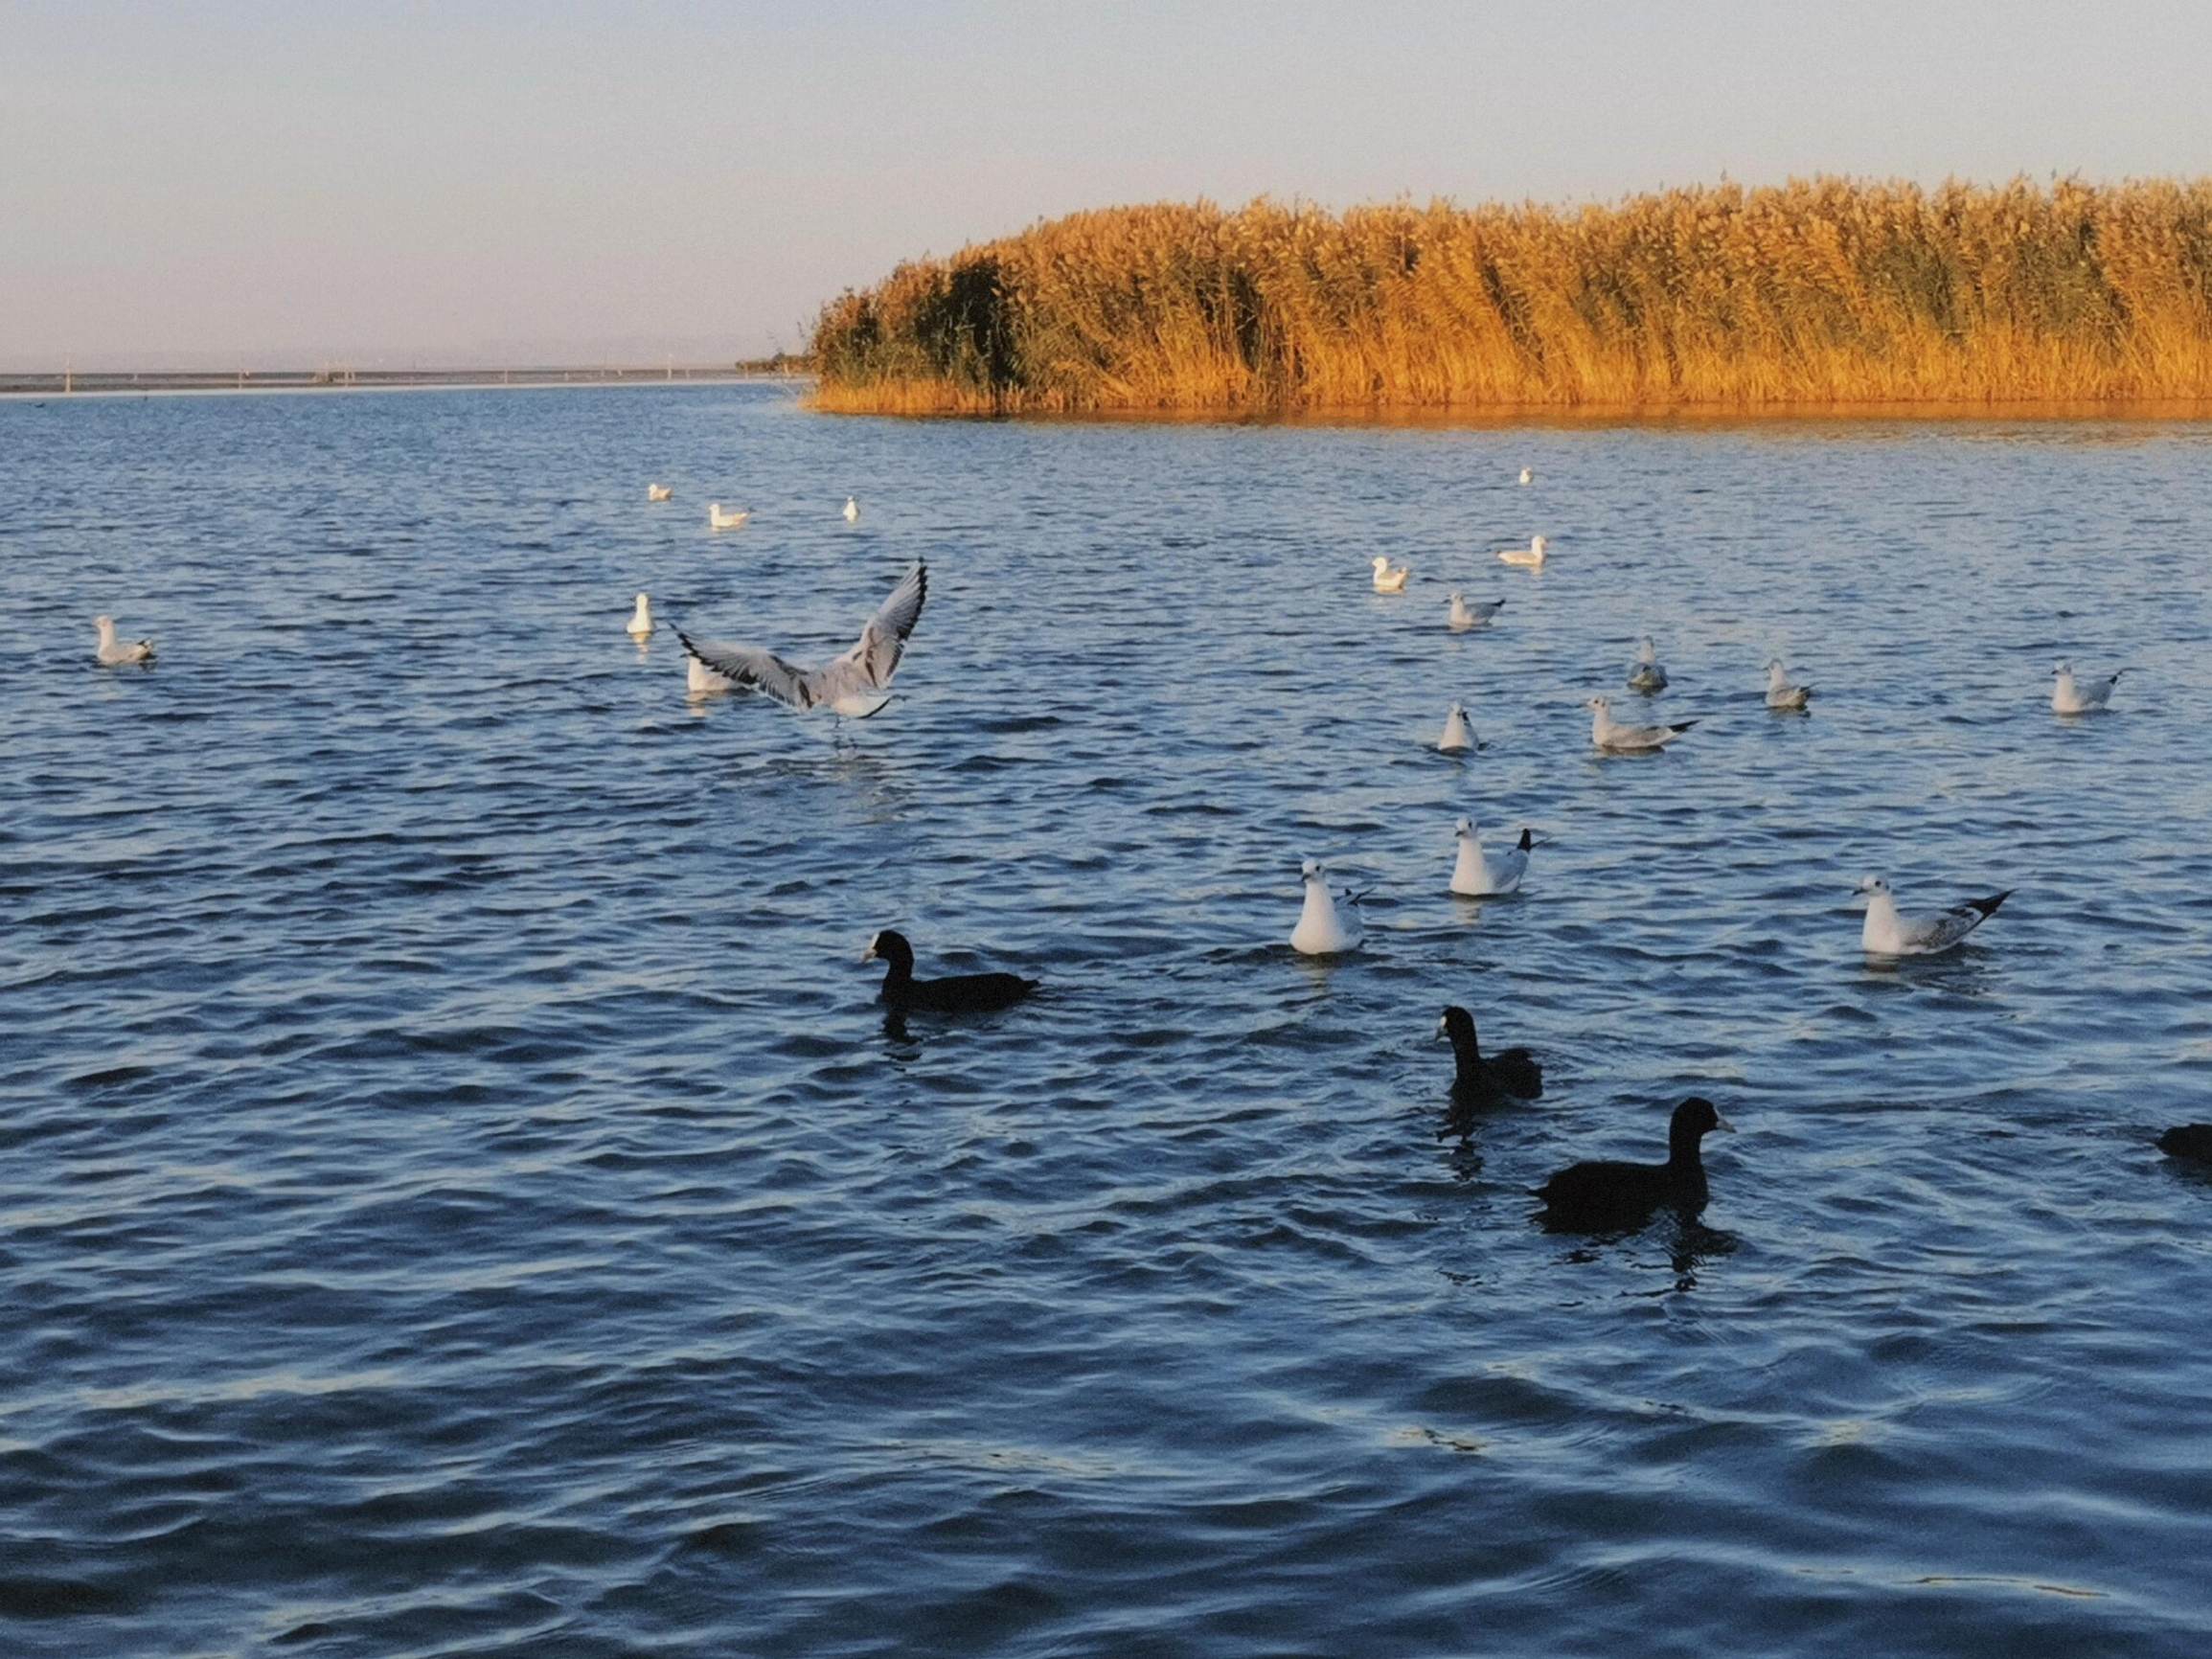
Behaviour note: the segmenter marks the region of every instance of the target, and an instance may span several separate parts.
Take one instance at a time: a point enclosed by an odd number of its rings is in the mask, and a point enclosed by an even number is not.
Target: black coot
[[[1440,1019],[1437,1035],[1448,1037],[1455,1051],[1456,1074],[1452,1092],[1455,1102],[1473,1103],[1501,1098],[1535,1099],[1542,1097],[1541,1066],[1525,1048],[1512,1048],[1488,1058],[1480,1053],[1475,1023],[1470,1011],[1459,1006],[1446,1006]]]
[[[2194,1124],[2176,1127],[2163,1134],[2156,1143],[2160,1149],[2171,1157],[2212,1163],[2212,1124]]]
[[[977,1012],[1000,1010],[1020,1002],[1038,988],[1039,982],[1005,972],[969,974],[919,980],[913,973],[914,955],[909,942],[897,931],[885,929],[874,935],[862,959],[882,959],[888,966],[879,997],[895,1016],[913,1011],[950,1012]]]
[[[1707,1183],[1700,1157],[1700,1141],[1708,1131],[1732,1129],[1708,1100],[1694,1097],[1684,1100],[1671,1115],[1668,1161],[1653,1165],[1618,1161],[1584,1161],[1562,1170],[1535,1192],[1544,1201],[1543,1221],[1548,1228],[1587,1231],[1631,1230],[1642,1225],[1660,1207],[1670,1205],[1689,1215],[1700,1210],[1707,1200]]]

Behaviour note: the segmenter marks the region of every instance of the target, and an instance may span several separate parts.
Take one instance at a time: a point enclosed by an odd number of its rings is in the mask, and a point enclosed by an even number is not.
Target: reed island
[[[822,309],[811,337],[819,407],[843,412],[981,414],[1372,409],[1776,409],[1881,405],[1931,414],[2013,403],[2109,404],[2212,400],[2212,179],[1941,187],[1822,177],[1776,188],[1692,187],[1582,207],[1391,203],[1334,213],[1262,199],[1231,211],[1205,202],[1101,209],[1040,222],[1012,237],[901,264],[871,289],[847,292]]]

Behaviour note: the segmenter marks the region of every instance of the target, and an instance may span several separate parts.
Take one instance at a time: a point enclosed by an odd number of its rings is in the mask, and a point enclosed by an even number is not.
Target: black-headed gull
[[[1301,916],[1288,941],[1294,950],[1306,955],[1329,955],[1353,951],[1360,945],[1364,930],[1357,908],[1359,894],[1332,894],[1322,866],[1312,859],[1303,863],[1304,900]]]
[[[2053,712],[2064,715],[2106,712],[2121,671],[2104,679],[2077,680],[2069,663],[2061,662],[2054,669],[2054,687],[2051,701]]]
[[[103,666],[119,666],[151,661],[155,655],[155,647],[150,639],[125,643],[118,641],[113,618],[103,614],[93,619],[98,634],[96,660]]]
[[[1609,714],[1609,699],[1602,694],[1587,699],[1585,706],[1593,710],[1592,741],[1598,749],[1615,752],[1640,752],[1656,750],[1696,724],[1695,720],[1664,725],[1631,725],[1615,721]]]
[[[1450,596],[1448,621],[1451,631],[1464,631],[1488,625],[1505,605],[1506,601],[1477,602],[1471,605],[1465,602],[1461,592],[1455,590]]]
[[[1765,696],[1766,707],[1774,710],[1783,711],[1807,709],[1812,688],[1787,680],[1784,664],[1777,658],[1767,664],[1768,682]]]
[[[1525,875],[1533,843],[1531,831],[1524,828],[1516,846],[1503,852],[1486,853],[1471,821],[1464,817],[1456,822],[1457,854],[1448,891],[1462,897],[1502,896],[1517,892]]]
[[[925,564],[918,563],[863,627],[858,640],[844,655],[823,668],[810,669],[785,661],[764,648],[746,645],[694,641],[679,628],[676,633],[688,652],[708,670],[735,684],[763,693],[803,712],[824,709],[848,717],[864,718],[879,711],[889,700],[888,687],[924,603],[927,584]]]
[[[1933,954],[1954,947],[1997,910],[2013,890],[1967,900],[1943,911],[1910,915],[1899,912],[1889,885],[1881,875],[1862,878],[1857,890],[1866,898],[1866,914],[1862,933],[1862,948],[1870,955],[1887,956]]]
[[[1630,669],[1627,682],[1630,690],[1649,695],[1663,691],[1669,683],[1666,670],[1657,660],[1654,642],[1647,635],[1640,642],[1637,659]]]

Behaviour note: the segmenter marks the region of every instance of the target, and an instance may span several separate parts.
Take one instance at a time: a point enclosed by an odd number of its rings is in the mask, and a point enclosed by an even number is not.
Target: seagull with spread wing
[[[852,718],[864,718],[880,711],[890,699],[888,687],[920,615],[927,591],[926,564],[919,562],[865,625],[856,643],[837,660],[815,670],[793,664],[762,648],[741,644],[696,642],[679,628],[676,634],[690,655],[708,670],[738,686],[763,693],[804,713],[822,708]]]

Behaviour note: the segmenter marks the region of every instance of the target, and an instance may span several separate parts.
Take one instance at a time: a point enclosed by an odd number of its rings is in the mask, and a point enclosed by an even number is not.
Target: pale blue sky
[[[1083,206],[1183,197],[1581,199],[1727,175],[1753,184],[1818,170],[1916,178],[2212,173],[2212,7],[2184,3],[1754,5],[1736,0],[1462,4],[889,4],[316,3],[0,0],[0,368],[184,364],[718,358],[798,345],[820,301],[892,265]]]

